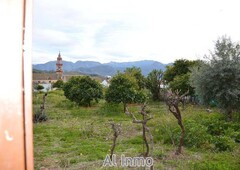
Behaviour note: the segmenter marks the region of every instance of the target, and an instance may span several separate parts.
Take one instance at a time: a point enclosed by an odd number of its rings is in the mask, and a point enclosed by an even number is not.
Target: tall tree
[[[173,90],[180,90],[179,93],[182,94],[183,94],[188,91],[189,93],[187,94],[192,95],[194,94],[194,88],[191,86],[190,81],[190,73],[185,73],[187,74],[183,74],[175,77],[174,80],[169,83],[169,87]]]
[[[123,103],[124,108],[124,112],[126,111],[126,107],[128,103],[140,103],[144,102],[146,98],[144,94],[140,91],[138,90],[138,86],[135,78],[133,78],[133,77],[123,73],[118,73],[117,75],[113,77],[110,83],[110,85],[108,89],[106,91],[105,97],[107,102],[119,103]]]
[[[134,77],[136,79],[138,86],[139,90],[143,89],[145,86],[145,79],[141,71],[141,68],[133,66],[134,67],[130,67],[125,69],[124,73]]]
[[[196,61],[192,61],[184,59],[178,59],[180,60],[176,60],[173,64],[174,65],[168,66],[167,67],[167,68],[164,74],[164,80],[168,81],[166,82],[168,83],[172,81],[173,81],[176,76],[183,75],[190,72],[190,68],[196,63]]]
[[[103,89],[100,83],[93,79],[92,79],[88,76],[85,76],[81,77],[72,77],[68,82],[64,84],[63,88],[64,92],[64,95],[70,100],[75,102],[80,105],[83,104],[81,105],[91,106],[91,101],[95,100],[96,102],[103,97]]]
[[[225,112],[230,120],[232,120],[232,113],[235,109],[239,109],[240,105],[240,47],[239,43],[232,42],[230,38],[223,36],[216,41],[215,48],[214,52],[211,52],[209,61],[202,62],[200,66],[193,69],[193,72],[191,76],[192,84],[195,88],[197,95],[199,96],[203,103],[208,104],[212,100],[217,100],[218,106],[225,110]]]
[[[157,70],[155,69],[149,73],[147,77],[146,84],[147,89],[149,89],[150,90],[152,95],[152,99],[156,101],[156,100],[160,100],[160,92],[161,88],[160,86],[163,80],[163,71],[161,70]]]
[[[199,62],[197,61],[192,61],[184,59],[180,59],[175,61],[172,66],[167,66],[167,68],[164,74],[164,80],[168,83],[170,88],[173,90],[180,90],[180,94],[182,94],[188,91],[189,93],[187,94],[192,95],[194,94],[194,90],[192,86],[190,85],[189,78],[191,68]]]

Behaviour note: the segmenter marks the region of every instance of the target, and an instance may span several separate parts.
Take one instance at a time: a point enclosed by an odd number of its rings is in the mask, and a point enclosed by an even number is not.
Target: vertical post
[[[23,41],[23,54],[22,58],[23,62],[23,82],[24,88],[23,86],[24,92],[24,113],[25,141],[25,160],[26,168],[27,170],[31,170],[34,168],[33,155],[33,139],[32,108],[32,4],[32,0],[23,0],[25,1],[24,14],[24,30]]]
[[[1,61],[0,74],[1,72],[0,95],[0,151],[1,149],[0,158],[0,169],[8,170],[13,169],[23,170],[26,169],[33,169],[32,129],[31,82],[31,54],[30,56],[31,48],[31,18],[32,16],[30,3],[31,5],[32,0],[0,0],[0,22],[1,20],[0,35]],[[26,33],[29,36],[25,39]],[[27,51],[24,52],[24,47]],[[25,60],[25,57],[29,58]]]

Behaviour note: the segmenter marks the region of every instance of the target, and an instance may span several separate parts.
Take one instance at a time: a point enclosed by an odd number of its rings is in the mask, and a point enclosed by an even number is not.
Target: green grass
[[[122,132],[118,138],[116,147],[114,151],[118,158],[123,154],[134,157],[140,155],[143,151],[143,142],[141,136],[141,125],[132,123],[131,118],[123,113],[123,105],[107,105],[103,99],[100,103],[94,103],[92,107],[79,107],[65,98],[61,90],[49,92],[46,101],[46,113],[48,117],[48,122],[34,124],[34,153],[35,169],[45,168],[70,169],[125,169],[121,167],[113,168],[102,167],[103,161],[106,155],[110,153],[112,142],[113,133],[109,121],[114,121],[121,124]],[[239,143],[235,142],[232,150],[220,151],[215,149],[214,139],[220,137],[209,135],[209,133],[219,132],[221,137],[227,138],[227,141],[235,139],[230,135],[236,136],[239,130],[239,122],[232,123],[232,122],[225,123],[225,130],[219,131],[219,129],[209,129],[211,122],[222,122],[223,117],[216,109],[210,114],[206,112],[204,108],[188,105],[186,109],[182,111],[182,115],[186,129],[187,137],[183,155],[178,156],[174,155],[175,150],[178,142],[178,136],[180,131],[176,120],[163,103],[150,102],[147,109],[152,113],[153,119],[149,121],[148,125],[154,137],[154,150],[151,152],[154,159],[154,165],[155,169],[202,169],[225,170],[240,169],[240,148]],[[33,109],[37,110],[41,102],[43,94],[34,94]],[[140,106],[132,105],[128,108],[139,118],[138,113]],[[201,136],[207,139],[202,140]],[[209,143],[205,142],[209,139]]]

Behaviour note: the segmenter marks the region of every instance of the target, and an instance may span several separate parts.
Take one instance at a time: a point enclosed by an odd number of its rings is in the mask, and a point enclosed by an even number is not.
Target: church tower
[[[59,53],[57,58],[56,69],[57,79],[62,79],[63,77],[63,72],[62,65],[63,67],[62,58],[60,52]]]

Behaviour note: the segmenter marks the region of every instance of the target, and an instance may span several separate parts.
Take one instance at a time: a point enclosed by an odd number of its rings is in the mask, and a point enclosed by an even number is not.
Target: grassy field
[[[109,121],[113,121],[117,123],[121,123],[122,133],[118,138],[115,153],[119,158],[122,154],[133,157],[139,156],[143,151],[143,142],[141,134],[141,124],[134,124],[129,116],[123,114],[123,105],[109,105],[103,100],[91,107],[79,107],[65,98],[61,90],[49,92],[46,101],[46,113],[48,117],[48,121],[34,124],[34,153],[35,169],[47,168],[50,169],[112,169],[134,169],[132,168],[124,168],[119,166],[112,168],[102,166],[105,156],[110,153],[110,149],[112,144],[113,133]],[[154,137],[154,148],[151,155],[154,160],[154,169],[209,169],[213,170],[222,169],[228,170],[233,169],[240,170],[240,145],[237,138],[240,137],[240,122],[225,122],[223,115],[216,110],[211,113],[207,113],[204,108],[188,105],[182,113],[183,118],[186,129],[186,137],[184,150],[182,155],[176,156],[174,153],[177,147],[180,130],[177,124],[176,120],[163,103],[155,103],[153,102],[148,104],[147,108],[154,118],[149,121],[148,125]],[[43,94],[34,94],[33,109],[36,111],[39,107]],[[132,105],[128,109],[137,116],[140,106]]]

